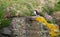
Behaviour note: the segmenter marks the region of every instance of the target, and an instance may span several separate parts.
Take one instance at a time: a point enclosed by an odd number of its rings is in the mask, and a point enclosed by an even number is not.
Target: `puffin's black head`
[[[34,14],[37,15],[43,16],[42,15],[42,14],[36,10],[34,10]]]

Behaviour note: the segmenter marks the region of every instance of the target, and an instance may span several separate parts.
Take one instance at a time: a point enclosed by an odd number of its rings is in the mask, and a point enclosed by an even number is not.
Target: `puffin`
[[[37,16],[42,16],[41,12],[39,12],[36,10],[34,10],[34,15]]]

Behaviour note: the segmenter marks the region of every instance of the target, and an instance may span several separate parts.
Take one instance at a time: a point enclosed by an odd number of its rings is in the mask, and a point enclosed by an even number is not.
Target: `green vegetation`
[[[60,2],[59,0],[55,6],[54,11],[60,11]]]
[[[11,13],[12,15],[16,15],[17,12],[20,11],[20,14],[25,16],[29,15],[28,16],[34,15],[33,14],[34,9],[40,4],[36,1],[38,0],[0,0],[0,29],[9,25],[10,21],[10,19],[8,19],[4,18],[4,17],[8,10],[6,9],[9,9],[11,6]]]
[[[40,2],[36,0],[9,0],[11,1],[7,0],[0,0],[0,27],[1,25],[0,29],[3,27],[5,27],[9,25],[10,21],[10,19],[5,20],[5,18],[4,17],[6,12],[8,11],[7,8],[11,7],[11,14],[13,15],[17,15],[15,14],[19,11],[22,16],[24,15],[25,16],[30,16],[35,15],[33,13],[34,9],[36,9],[39,5],[40,7]],[[52,13],[52,12],[56,11],[60,11],[60,0],[53,9],[49,7],[45,6],[43,8],[43,12],[49,12],[50,16]]]

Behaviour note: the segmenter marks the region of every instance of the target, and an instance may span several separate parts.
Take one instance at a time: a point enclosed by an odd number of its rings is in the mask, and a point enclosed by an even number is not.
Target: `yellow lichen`
[[[59,34],[59,30],[58,26],[47,22],[47,21],[44,17],[38,16],[37,15],[36,20],[39,22],[45,23],[45,24],[50,30],[51,37],[58,36]]]

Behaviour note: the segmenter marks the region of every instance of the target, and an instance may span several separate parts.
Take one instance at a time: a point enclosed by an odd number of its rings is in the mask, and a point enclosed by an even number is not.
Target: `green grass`
[[[30,16],[35,15],[33,13],[34,9],[38,8],[39,5],[40,7],[40,1],[38,0],[9,0],[11,1],[7,0],[1,0],[3,1],[0,0],[0,21],[1,19],[0,23],[2,23],[0,25],[2,25],[2,27],[5,27],[9,25],[10,21],[10,19],[6,20],[5,19],[4,17],[6,12],[7,12],[7,8],[12,7],[11,12],[12,15],[16,15],[17,11],[20,11],[20,15],[23,16]],[[46,6],[44,6],[43,11],[43,13],[44,11],[43,16],[45,12],[47,12],[48,10],[49,14],[52,14],[52,12],[57,11],[59,11],[60,9],[60,1],[59,1],[54,8],[55,9],[50,8]],[[1,26],[0,28],[1,30]],[[3,20],[2,21],[2,19],[3,19]]]
[[[16,15],[17,11],[19,10],[22,16],[32,16],[33,14],[34,9],[38,7],[39,5],[39,1],[35,0],[10,0],[12,1],[6,0],[1,0],[3,1],[0,0],[0,28],[1,30],[4,26],[5,27],[9,25],[11,20],[9,19],[5,20],[5,18],[4,18],[6,11],[7,13],[7,8],[12,7],[11,12],[12,15]]]
[[[54,8],[54,11],[60,11],[60,1],[58,2],[57,3]]]

